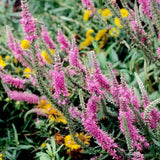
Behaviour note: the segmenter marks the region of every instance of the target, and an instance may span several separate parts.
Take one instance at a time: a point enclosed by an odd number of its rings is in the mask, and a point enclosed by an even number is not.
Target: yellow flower
[[[55,55],[55,51],[52,49],[50,49],[51,53],[54,55]]]
[[[99,14],[102,13],[102,9],[99,9],[98,12]]]
[[[128,17],[128,11],[126,9],[122,8],[121,10],[120,8],[120,12],[122,16],[123,17]]]
[[[108,39],[108,35],[104,35],[102,38],[102,39],[99,43],[99,48],[103,48],[105,45]]]
[[[83,49],[83,48],[88,46],[91,45],[94,38],[91,36],[87,36],[89,37],[86,37],[85,41],[80,44],[81,47],[78,49]]]
[[[64,124],[68,123],[67,122],[64,116],[59,116],[61,117],[57,117],[56,119],[58,123],[62,122]]]
[[[66,124],[67,123],[65,117],[64,118],[63,114],[53,107],[52,108],[52,104],[45,100],[40,100],[40,103],[35,107],[39,108],[43,113],[50,115],[47,117],[49,118],[51,122],[55,122],[55,121],[59,123],[62,122],[64,124]]]
[[[2,160],[2,156],[4,155],[0,154],[0,160]]]
[[[46,143],[44,141],[41,145],[41,147],[45,147],[46,145]]]
[[[11,57],[7,55],[6,54],[5,59],[8,61],[12,60],[11,59]]]
[[[119,33],[118,29],[114,27],[109,30],[109,35],[112,37],[117,37]]]
[[[92,11],[90,10],[86,10],[88,11],[85,11],[83,19],[84,21],[88,21],[88,20],[91,16]]]
[[[93,29],[89,29],[86,33],[86,37],[90,36],[94,31]]]
[[[55,122],[55,117],[53,115],[49,115],[49,117],[48,117],[50,121],[51,122]]]
[[[76,133],[76,136],[83,142],[88,145],[90,145],[89,141],[90,143],[90,140],[91,136],[90,136],[86,134],[85,133],[85,136],[83,132],[79,133]]]
[[[29,69],[31,68],[28,67],[26,68],[25,68],[23,72],[25,73],[25,77],[30,78],[30,74],[27,73],[33,73],[35,72]]]
[[[71,135],[67,135],[67,137],[66,135],[64,139],[65,145],[66,146],[72,150],[77,150],[81,148],[81,146],[76,144],[73,140],[72,141]]]
[[[18,61],[15,57],[13,62],[16,64],[18,63]]]
[[[120,21],[117,17],[114,19],[115,24],[120,28],[122,28]]]
[[[112,16],[112,15],[111,11],[107,8],[103,10],[101,14],[104,18],[105,17]]]
[[[107,30],[108,29],[103,29],[99,31],[98,32],[96,35],[95,40],[98,41],[103,37],[101,36],[104,36]]]
[[[71,149],[71,151],[75,150],[79,150],[81,147],[82,146],[78,145],[72,140],[71,135],[67,135],[67,137],[66,135],[64,139],[65,145],[66,146]],[[76,137],[78,138],[84,143],[88,145],[90,145],[90,142],[89,144],[91,136],[87,135],[86,134],[85,136],[83,132],[80,133],[76,133]]]
[[[15,71],[18,73],[20,73],[21,69],[20,67],[15,67]]]
[[[30,47],[30,41],[24,39],[23,41],[22,39],[21,46],[21,47],[23,50],[31,48]]]
[[[50,58],[48,54],[44,51],[42,52],[41,53],[41,54],[45,62],[52,63],[53,62]],[[51,51],[52,53],[54,52],[52,51]]]
[[[0,66],[3,68],[7,65],[5,61],[3,60],[1,56],[0,57]]]

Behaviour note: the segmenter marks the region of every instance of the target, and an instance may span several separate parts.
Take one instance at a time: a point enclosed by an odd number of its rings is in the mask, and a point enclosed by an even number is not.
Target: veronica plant
[[[126,18],[121,15],[119,6],[116,1],[117,0],[108,1],[110,0],[104,0],[104,2],[111,10],[113,14],[117,16],[120,20],[120,22],[126,31],[127,34],[133,43],[135,45],[141,50],[144,56],[149,62],[154,62],[158,67],[159,65],[159,41],[160,43],[159,36],[159,27],[160,21],[159,10],[159,6],[160,2],[155,0],[146,0],[148,1],[142,0],[134,1],[134,3],[130,3],[126,0],[120,0],[121,4],[124,8],[128,10],[129,14],[130,15]]]
[[[54,41],[50,38],[46,28],[42,25],[38,23],[32,17],[29,11],[27,0],[21,0],[22,7],[21,18],[21,22],[24,29],[25,36],[21,43],[18,43],[14,38],[9,28],[7,28],[8,34],[8,45],[15,56],[23,65],[33,71],[28,77],[28,79],[23,79],[14,75],[11,75],[1,66],[1,77],[3,85],[10,98],[14,100],[25,101],[32,104],[36,104],[40,103],[42,99],[48,101],[55,108],[65,116],[70,134],[75,142],[91,154],[97,154],[106,152],[115,159],[130,159],[139,160],[144,158],[145,149],[149,149],[153,139],[158,143],[158,134],[154,134],[152,131],[159,133],[160,113],[155,107],[160,101],[159,99],[153,102],[149,101],[147,94],[140,80],[136,74],[137,80],[142,91],[142,95],[141,102],[138,98],[134,89],[130,89],[127,85],[122,74],[121,79],[121,83],[119,83],[109,64],[108,68],[111,76],[107,77],[103,75],[96,59],[95,53],[92,51],[88,53],[87,57],[81,60],[78,47],[74,38],[73,37],[70,43],[61,30],[58,31],[57,40]],[[117,125],[117,130],[122,132],[125,138],[128,149],[124,149],[122,144],[109,133],[109,131],[102,129],[99,125],[100,120],[97,114],[102,110],[103,115],[107,118],[115,119],[120,122]],[[84,131],[88,132],[97,142],[97,143],[102,149],[101,151],[82,142],[76,135],[75,121],[78,121]],[[75,106],[69,93],[75,94],[79,93],[79,107]],[[37,92],[30,93],[25,91],[27,83],[33,86]],[[83,1],[84,6],[89,7],[94,7],[90,1]],[[13,86],[17,88],[17,90],[13,90],[8,86]],[[138,39],[138,42],[143,45],[145,44]]]

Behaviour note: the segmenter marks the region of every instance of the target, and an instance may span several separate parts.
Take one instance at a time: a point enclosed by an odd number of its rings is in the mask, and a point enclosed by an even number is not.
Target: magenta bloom
[[[149,127],[150,128],[156,130],[159,122],[160,122],[160,113],[157,108],[155,108],[150,112],[148,120],[149,124],[148,123]]]
[[[121,157],[117,155],[117,151],[115,150],[119,147],[118,146],[111,137],[101,130],[93,120],[90,116],[83,116],[82,120],[83,124],[83,125],[88,133],[92,135],[98,142],[102,147],[103,149],[108,151],[109,154],[114,158],[118,160],[122,159]]]
[[[81,0],[84,7],[84,8],[88,8],[88,10],[89,10],[94,7],[94,5],[92,1],[90,0]]]
[[[39,61],[39,65],[42,66],[46,65],[47,64],[44,60],[40,52],[38,52],[37,55]]]
[[[142,5],[142,10],[143,8],[144,15],[148,15],[146,16],[151,17],[151,1],[149,0],[138,0],[138,3]]]
[[[61,29],[58,30],[57,40],[61,46],[61,49],[67,52],[69,52],[69,45],[70,45],[66,38],[63,34]]]
[[[88,75],[86,78],[87,86],[90,92],[91,93],[95,93],[99,95],[104,95],[104,92],[101,88],[101,87],[98,82],[93,76],[92,74]]]
[[[35,32],[36,30],[36,25],[34,21],[31,16],[31,14],[29,10],[29,7],[27,3],[27,0],[21,0],[21,9],[22,7],[21,16],[21,25],[22,23],[26,36],[25,34],[25,39],[30,40],[28,41],[33,42],[33,40],[37,38],[37,36]]]
[[[42,30],[41,34],[43,39],[46,44],[47,44],[48,48],[53,49],[57,48],[56,47],[55,43],[53,41],[50,37],[47,31],[47,29],[43,24],[42,29]]]
[[[77,107],[71,107],[70,105],[69,110],[70,114],[72,119],[77,118],[79,119],[81,115],[81,114]]]
[[[119,147],[118,146],[110,136],[98,127],[97,122],[98,121],[97,116],[97,112],[96,114],[98,103],[100,102],[100,98],[96,96],[92,96],[88,101],[87,106],[87,108],[85,112],[82,116],[82,119],[83,125],[88,133],[92,135],[98,142],[102,147],[103,149],[108,151],[108,153],[116,159],[118,160],[122,159],[121,157],[117,155],[117,151],[115,150]]]
[[[62,64],[60,62],[56,62],[56,64],[54,66],[54,76],[55,92],[55,98],[57,98],[60,102],[61,100],[61,96],[67,97],[68,95],[67,90],[65,86],[64,73],[62,69]]]
[[[135,34],[139,33],[139,35],[141,36],[140,38],[141,38],[141,40],[144,43],[148,40],[147,34],[143,28],[143,26],[138,27],[138,25],[135,19],[131,18],[130,21],[133,30]],[[138,36],[136,35],[136,36]],[[135,13],[134,13],[135,14]],[[134,16],[135,16],[135,15]],[[134,17],[135,18],[135,17]]]
[[[132,160],[144,160],[144,158],[143,154],[142,154],[139,152],[133,152],[132,156],[133,156]]]
[[[146,15],[150,18],[152,18],[151,7],[151,0],[138,0],[138,2],[141,6],[142,4],[142,8],[144,15]],[[157,6],[157,8],[159,3],[160,5],[160,0],[156,0]]]
[[[29,67],[28,65],[22,57],[22,55],[26,55],[25,51],[23,51],[19,43],[16,43],[13,36],[12,31],[11,33],[10,29],[7,29],[8,37],[8,45],[12,52],[19,62],[21,62],[24,66]]]
[[[1,75],[1,79],[2,79],[4,83],[13,85],[14,87],[24,89],[25,88],[25,84],[24,86],[26,80],[24,80],[17,78],[13,78],[11,75],[7,74],[3,74]]]
[[[75,41],[73,45],[72,43],[72,47],[69,52],[69,62],[71,66],[75,66],[79,68],[81,71],[86,72],[84,67],[80,62],[78,58],[79,54],[79,50],[76,44],[76,43]]]
[[[148,122],[148,124],[150,129],[152,129],[156,130],[159,122],[160,122],[160,113],[157,108],[154,108],[150,113],[148,119],[149,124]],[[150,105],[150,101],[148,96],[147,93],[142,93],[142,101],[141,101],[143,105],[143,107],[145,110],[147,106]],[[144,113],[141,114],[142,118],[144,118]]]
[[[25,92],[13,91],[10,90],[6,92],[8,93],[8,94],[11,99],[18,101],[24,101],[31,104],[37,104],[39,100],[39,96],[37,96],[37,95]]]
[[[147,141],[144,136],[140,135],[139,131],[134,124],[135,120],[135,116],[129,106],[131,102],[137,105],[135,108],[136,110],[140,110],[139,109],[139,103],[134,100],[137,100],[137,98],[135,98],[135,94],[133,98],[130,98],[134,95],[133,94],[130,90],[126,85],[125,83],[120,85],[119,86],[119,107],[120,107],[119,111],[119,115],[118,119],[120,120],[120,128],[122,132],[124,135],[126,134],[125,131],[123,124],[122,116],[124,116],[126,119],[130,135],[132,141],[132,145],[133,149],[137,149],[139,151],[143,150],[143,146],[148,147],[149,145]]]
[[[99,66],[96,58],[94,54],[93,57],[93,62],[92,63],[94,64],[92,64],[95,70],[94,74],[94,78],[99,84],[102,88],[107,90],[108,92],[110,89],[110,82],[107,78],[107,76],[106,78],[103,74],[102,76],[101,70]]]
[[[157,51],[158,55],[159,60],[160,58],[160,47],[158,47]],[[160,40],[159,39],[159,41],[160,41]]]
[[[120,128],[125,136],[125,133],[126,135],[122,120],[122,114],[126,119],[127,123],[131,139],[132,139],[132,145],[133,149],[135,149],[139,151],[142,151],[143,150],[143,146],[145,147],[149,147],[149,143],[147,141],[145,137],[139,134],[139,130],[133,125],[134,119],[133,120],[133,115],[132,111],[128,108],[127,109],[125,112],[120,109],[119,113],[120,127]]]

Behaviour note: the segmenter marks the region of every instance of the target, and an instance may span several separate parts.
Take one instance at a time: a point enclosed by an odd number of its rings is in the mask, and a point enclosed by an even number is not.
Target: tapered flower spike
[[[71,66],[75,66],[79,68],[81,71],[86,72],[84,66],[82,64],[82,62],[81,64],[78,58],[79,56],[79,50],[77,45],[76,44],[75,38],[73,36],[72,38],[72,43],[71,48],[69,52],[69,62]]]
[[[57,40],[61,46],[61,49],[67,52],[68,54],[69,50],[69,47],[70,45],[66,38],[63,34],[61,29],[58,30]]]
[[[43,39],[46,44],[47,44],[48,48],[53,49],[57,48],[56,47],[55,43],[53,41],[50,37],[47,31],[47,29],[43,24],[42,26],[42,30],[41,34]]]
[[[97,122],[96,109],[98,104],[100,100],[100,98],[96,96],[92,96],[87,104],[86,114],[85,111],[83,115],[82,114],[82,119],[83,125],[88,133],[92,135],[98,142],[102,147],[103,149],[108,151],[108,153],[116,159],[119,160],[123,158],[117,154],[117,150],[118,146],[110,136],[106,133],[105,133],[98,127]],[[92,113],[91,115],[89,114]]]
[[[31,16],[31,14],[29,10],[29,7],[27,3],[27,0],[21,0],[21,9],[22,7],[21,16],[21,23],[23,26],[25,33],[25,39],[29,40],[31,42],[37,38],[36,31],[36,26],[35,22]]]
[[[25,92],[14,91],[8,90],[7,92],[9,96],[12,100],[20,101],[24,101],[31,104],[38,104],[39,98],[37,95]]]
[[[156,105],[160,103],[160,98],[158,99],[157,99],[150,103],[151,104],[147,106],[144,112],[144,118],[147,123],[150,122],[149,125],[151,125],[151,123],[153,127],[153,125],[155,126],[152,128],[156,129],[158,125],[158,124],[160,121],[160,112],[158,112],[157,108],[154,108]],[[152,124],[151,121],[152,120],[148,120],[152,117],[152,119],[155,119],[154,124]]]
[[[141,6],[142,4],[142,7],[144,14],[148,16],[150,19],[151,17],[151,1],[149,0],[138,0],[138,2]]]
[[[154,108],[154,106],[156,106],[159,102],[160,104],[160,99],[158,99],[150,103],[147,93],[142,82],[137,73],[135,73],[136,79],[137,81],[142,94],[143,101],[144,105],[143,103],[143,108],[145,109],[144,114],[144,118],[147,123],[149,126],[151,128],[155,130],[156,130],[158,123],[160,120],[160,113],[157,108]]]
[[[23,51],[19,43],[16,43],[14,39],[13,35],[9,27],[7,25],[6,30],[7,28],[8,41],[8,45],[13,54],[17,60],[23,64],[24,66],[29,67],[29,65],[24,59],[22,56],[22,55],[26,55],[25,51]]]
[[[125,132],[125,136],[127,144],[128,149],[131,154],[133,151],[132,142],[132,138],[131,140],[130,134],[127,123],[126,118],[122,115],[123,124]]]
[[[1,78],[3,81],[3,83],[12,85],[13,86],[17,88],[25,89],[23,88],[25,88],[25,84],[26,80],[21,79],[17,78],[13,78],[11,75],[7,74],[1,74]]]
[[[54,78],[55,90],[55,94],[54,94],[56,99],[60,102],[58,103],[61,103],[61,96],[66,97],[68,96],[67,90],[65,85],[64,72],[62,68],[62,65],[60,61],[59,62],[59,54],[57,53],[58,55],[56,55],[56,61],[54,67]]]
[[[135,71],[135,76],[140,89],[142,94],[143,102],[144,103],[143,106],[145,110],[146,106],[148,106],[150,103],[147,93],[147,91],[146,91],[142,81],[141,80],[136,72]]]
[[[100,86],[108,91],[110,90],[110,81],[107,79],[108,78],[103,75],[102,74],[96,58],[95,55],[94,51],[92,52],[90,52],[90,58],[91,56],[93,61],[92,65],[95,71],[94,72],[94,79],[98,82]]]

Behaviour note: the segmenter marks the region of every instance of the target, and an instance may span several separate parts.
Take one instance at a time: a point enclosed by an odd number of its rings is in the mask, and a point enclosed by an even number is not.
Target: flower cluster
[[[89,29],[86,33],[86,37],[84,42],[80,43],[73,37],[71,43],[63,33],[61,29],[58,30],[57,37],[57,41],[53,41],[47,32],[47,28],[43,25],[38,29],[42,31],[40,36],[37,34],[36,23],[31,17],[26,0],[22,0],[22,7],[21,22],[24,28],[26,34],[20,45],[15,41],[10,30],[8,28],[8,45],[15,56],[25,67],[23,71],[24,75],[28,79],[13,78],[16,76],[11,76],[5,68],[6,64],[0,56],[0,62],[1,68],[0,75],[4,87],[10,98],[17,101],[23,101],[37,106],[32,111],[41,116],[49,118],[50,122],[65,123],[68,127],[66,128],[70,133],[64,137],[58,134],[54,137],[60,145],[63,140],[69,154],[74,151],[79,152],[83,152],[86,148],[91,154],[95,154],[100,148],[106,151],[109,155],[118,160],[123,159],[144,159],[143,150],[150,147],[152,138],[158,139],[154,133],[151,133],[151,130],[157,131],[158,125],[160,122],[160,114],[159,110],[153,107],[159,102],[159,98],[155,103],[151,103],[139,77],[135,76],[140,87],[142,95],[140,102],[136,92],[128,87],[122,74],[120,83],[118,79],[121,77],[115,75],[110,64],[106,67],[110,72],[109,76],[104,75],[100,67],[96,58],[97,54],[94,51],[86,52],[87,56],[83,59],[80,55],[80,50],[91,45],[93,41],[97,43],[102,47],[107,43],[108,35],[116,38],[119,34],[119,30],[124,27],[130,34],[130,29],[135,29],[130,36],[134,36],[134,40],[142,45],[144,50],[149,50],[145,45],[149,42],[143,38],[147,35],[141,23],[138,22],[136,13],[130,11],[132,15],[124,8],[120,9],[117,7],[115,11],[116,2],[115,4],[109,3],[111,10],[108,8],[98,11],[104,22],[109,21],[115,10],[114,20],[116,27],[107,27],[102,28],[95,34],[95,29]],[[112,138],[116,133],[112,132],[112,136],[110,130],[105,131],[105,124],[100,125],[102,116],[110,120],[114,118],[118,123],[113,123],[117,130],[124,135],[128,149],[124,150],[118,138]],[[83,6],[88,9],[84,20],[88,20],[90,13],[97,14],[93,10],[94,6],[93,2],[89,0],[82,0]],[[94,140],[92,144],[101,146],[97,149],[90,147],[90,141],[91,135]],[[25,89],[28,82],[35,90]],[[131,25],[126,29],[122,22],[131,23]],[[14,90],[9,89],[10,85],[17,88]],[[40,147],[44,147],[47,145],[44,141]],[[140,33],[142,36],[138,37]]]

